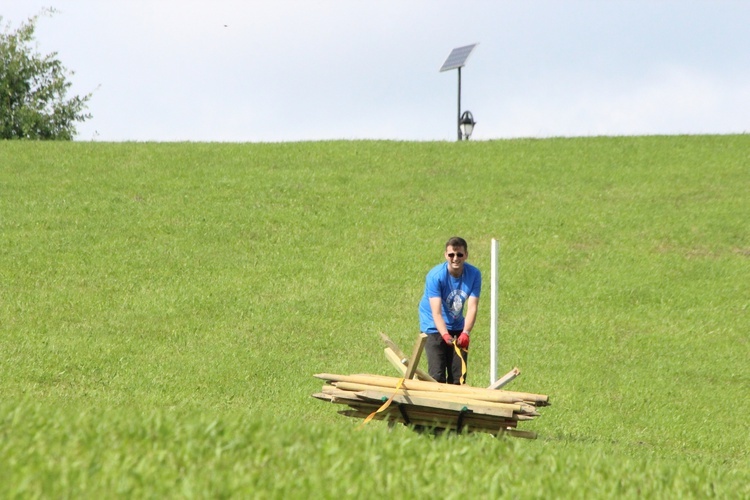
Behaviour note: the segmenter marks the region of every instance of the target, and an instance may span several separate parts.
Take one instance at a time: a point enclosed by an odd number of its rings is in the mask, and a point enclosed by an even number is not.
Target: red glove
[[[451,345],[455,342],[454,341],[453,336],[448,333],[442,335],[443,340],[448,344]]]
[[[457,342],[456,343],[460,349],[468,349],[470,340],[469,334],[466,332],[462,332],[458,338]]]

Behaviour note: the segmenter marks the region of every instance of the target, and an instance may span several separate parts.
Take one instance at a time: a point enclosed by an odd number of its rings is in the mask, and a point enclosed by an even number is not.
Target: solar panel
[[[440,69],[441,72],[458,68],[464,66],[470,54],[477,44],[473,44],[453,49],[445,61]]]

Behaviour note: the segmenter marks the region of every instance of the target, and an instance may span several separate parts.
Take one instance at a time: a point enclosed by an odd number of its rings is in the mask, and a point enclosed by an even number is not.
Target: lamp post
[[[457,69],[458,75],[458,99],[457,130],[458,140],[468,139],[472,132],[474,123],[471,113],[467,111],[462,116],[461,111],[461,69],[466,63],[466,61],[477,44],[473,44],[453,49],[441,67],[440,72]],[[464,123],[464,117],[467,117],[467,112],[470,122]]]
[[[472,113],[469,111],[465,111],[461,116],[459,123],[460,132],[463,140],[469,140],[476,122],[474,121]]]

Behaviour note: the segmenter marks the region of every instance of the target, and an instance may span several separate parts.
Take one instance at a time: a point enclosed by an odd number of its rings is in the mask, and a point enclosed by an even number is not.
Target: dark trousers
[[[448,345],[439,333],[437,334],[428,334],[424,349],[427,357],[429,375],[439,382],[453,384],[460,384],[462,372],[462,366],[461,359],[456,352],[453,345]],[[464,361],[468,364],[468,352],[464,350],[459,349],[463,355]],[[460,335],[461,330],[448,332],[456,339]]]

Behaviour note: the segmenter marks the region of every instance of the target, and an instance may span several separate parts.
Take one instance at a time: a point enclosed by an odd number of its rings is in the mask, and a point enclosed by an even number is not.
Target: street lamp
[[[476,122],[474,121],[472,113],[469,111],[465,111],[462,115],[460,120],[459,125],[461,133],[463,140],[469,140]]]
[[[467,140],[472,131],[473,121],[468,130],[468,134],[464,134],[463,130],[461,110],[461,69],[466,63],[466,61],[477,44],[473,44],[453,49],[441,67],[440,72],[457,69],[458,77],[458,101],[457,128],[458,140],[461,141],[464,135]]]

